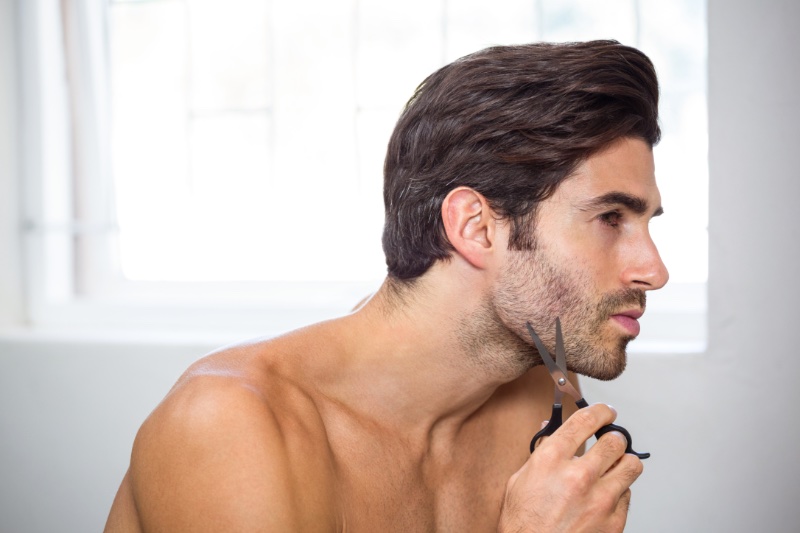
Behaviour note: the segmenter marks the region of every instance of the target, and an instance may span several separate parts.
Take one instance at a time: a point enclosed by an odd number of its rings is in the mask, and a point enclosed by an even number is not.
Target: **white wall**
[[[793,27],[800,18],[800,1],[709,0],[710,224],[709,347],[707,354],[636,357],[623,377],[612,383],[584,383],[589,400],[610,402],[620,409],[620,422],[632,431],[637,449],[652,452],[643,477],[637,482],[627,532],[788,532],[800,529],[800,464],[795,451],[800,442],[798,415],[800,360],[794,353],[800,343],[798,266],[800,255],[800,223],[794,204],[800,196],[800,178],[795,158],[800,142],[800,107],[794,93],[800,84],[800,37]],[[0,532],[80,532],[100,530],[126,463],[135,430],[188,363],[211,346],[35,341],[7,336],[0,339]],[[13,219],[5,193],[13,188],[6,154],[13,153],[13,128],[4,113],[0,115],[0,273],[13,292],[15,285],[2,269],[14,264]],[[0,110],[6,112],[13,96],[7,49],[11,0],[0,0]],[[680,208],[668,205],[670,216],[679,216]],[[0,307],[15,309],[4,300]]]
[[[22,320],[22,297],[20,273],[20,265],[12,251],[19,250],[18,226],[15,224],[18,219],[19,199],[17,181],[13,179],[17,171],[18,160],[17,156],[16,113],[18,108],[15,69],[14,23],[15,13],[13,0],[0,0],[0,326]]]
[[[202,346],[156,346],[139,343],[120,345],[102,343],[28,342],[11,339],[0,340],[0,533],[42,532],[76,533],[102,531],[114,495],[127,466],[132,442],[138,427],[186,367],[209,348]]]

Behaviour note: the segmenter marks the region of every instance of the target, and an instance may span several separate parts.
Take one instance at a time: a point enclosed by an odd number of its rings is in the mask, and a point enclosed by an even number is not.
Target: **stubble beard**
[[[497,335],[501,329],[512,334],[507,343],[505,358],[508,363],[516,365],[521,372],[542,363],[524,325],[529,321],[551,354],[555,356],[555,318],[560,317],[568,367],[574,372],[601,380],[611,380],[621,375],[627,365],[626,347],[635,337],[621,334],[609,321],[613,314],[631,307],[644,309],[646,300],[645,291],[629,288],[598,296],[587,275],[580,272],[581,265],[576,265],[574,270],[556,265],[542,248],[531,251],[512,251],[501,282],[491,304],[492,314],[497,322],[491,327]]]

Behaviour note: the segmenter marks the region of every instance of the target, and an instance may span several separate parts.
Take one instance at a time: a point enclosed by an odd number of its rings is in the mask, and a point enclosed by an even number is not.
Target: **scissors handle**
[[[536,434],[531,441],[530,446],[530,454],[534,451],[536,444],[540,438],[552,435],[562,424],[562,404],[554,404],[550,419],[548,421],[547,425]]]
[[[595,434],[596,438],[598,439],[603,435],[611,431],[617,431],[624,435],[627,441],[626,453],[629,453],[635,455],[640,459],[645,459],[650,457],[650,453],[646,452],[642,453],[636,452],[632,449],[632,438],[629,432],[623,427],[613,424],[608,424],[601,427]],[[582,398],[575,403],[580,408],[588,407],[588,403]]]
[[[530,452],[533,453],[537,443],[540,438],[552,435],[562,424],[562,405],[554,403],[551,417],[546,426],[538,432],[536,434],[531,441],[530,446]],[[622,434],[626,438],[627,442],[626,452],[635,455],[640,459],[645,459],[650,457],[650,453],[646,452],[642,453],[637,452],[632,449],[632,438],[629,432],[621,426],[613,424],[607,424],[598,429],[595,433],[596,438],[598,439],[605,434],[611,431],[616,431]],[[582,398],[575,403],[580,408],[588,407],[588,403]]]

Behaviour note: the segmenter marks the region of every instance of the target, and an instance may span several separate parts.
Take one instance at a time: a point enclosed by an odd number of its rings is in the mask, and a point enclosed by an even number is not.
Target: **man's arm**
[[[273,411],[258,393],[236,380],[217,377],[199,377],[173,391],[143,425],[135,441],[129,474],[132,497],[143,531],[332,531],[337,523],[325,468],[316,457],[307,457],[291,447],[294,437],[285,430]]]
[[[598,428],[616,419],[616,413],[606,405],[597,404],[576,412],[550,437],[542,441],[526,463],[509,480],[498,527],[498,532],[568,531],[577,533],[601,531],[620,532],[624,529],[631,495],[630,486],[641,474],[643,467],[638,457],[625,453],[626,442],[624,437],[614,432],[604,435],[581,457],[575,457],[576,451]]]

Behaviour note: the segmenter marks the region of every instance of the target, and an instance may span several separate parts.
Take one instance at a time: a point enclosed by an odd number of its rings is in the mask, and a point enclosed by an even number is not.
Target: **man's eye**
[[[603,223],[612,227],[616,227],[620,222],[622,217],[621,213],[616,211],[611,212],[600,215],[600,219]]]

